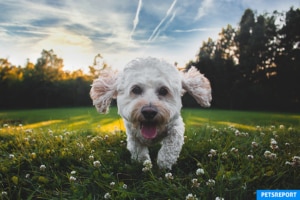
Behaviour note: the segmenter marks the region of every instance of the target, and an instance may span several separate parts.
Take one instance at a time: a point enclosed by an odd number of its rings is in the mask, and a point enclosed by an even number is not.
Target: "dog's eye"
[[[138,95],[142,94],[143,91],[141,90],[143,89],[138,86],[134,86],[132,90],[132,93]]]
[[[161,96],[166,96],[168,94],[168,90],[164,87],[162,87],[158,90],[158,94]]]

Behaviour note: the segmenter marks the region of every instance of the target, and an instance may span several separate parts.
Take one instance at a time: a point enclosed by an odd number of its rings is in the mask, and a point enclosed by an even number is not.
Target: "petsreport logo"
[[[300,200],[300,190],[257,190],[256,193],[256,199],[259,200],[271,199],[275,199],[286,200],[284,199],[293,200]]]

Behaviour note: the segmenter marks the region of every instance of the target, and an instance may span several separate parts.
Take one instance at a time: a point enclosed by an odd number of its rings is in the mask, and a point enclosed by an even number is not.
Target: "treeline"
[[[63,71],[63,60],[57,57],[52,50],[47,51],[43,50],[40,57],[35,64],[32,63],[28,60],[25,67],[15,66],[11,65],[7,59],[0,59],[0,109],[15,108],[40,108],[59,107],[82,106],[91,105],[91,101],[89,97],[89,91],[92,80],[98,76],[100,69],[97,70],[94,65],[89,67],[90,71],[87,75],[80,70],[70,72]],[[105,63],[104,65],[101,67],[105,67]]]
[[[216,108],[233,109],[243,109],[300,111],[300,9],[291,8],[287,13],[274,12],[269,14],[256,15],[252,10],[247,9],[242,16],[238,27],[234,28],[230,25],[222,29],[217,40],[209,39],[202,44],[196,59],[189,62],[186,67],[195,66],[211,81],[213,96],[212,106]],[[63,60],[57,57],[52,50],[48,51],[43,50],[39,59],[33,64],[29,60],[25,66],[14,66],[6,59],[0,59],[0,109],[19,108],[59,107],[74,106],[91,106],[91,101],[89,95],[90,85],[93,79],[99,76],[101,68],[107,67],[105,63],[101,66],[96,65],[96,60],[100,55],[95,56],[95,65],[89,67],[89,73],[84,73],[80,70],[69,72],[63,71]],[[196,106],[195,101],[190,96],[185,96],[182,103],[186,106]]]
[[[272,14],[255,15],[253,11],[249,9],[245,11],[236,29],[229,25],[220,32],[219,37],[215,42],[211,39],[203,43],[200,49],[196,60],[189,63],[188,67],[193,65],[206,75],[211,82],[213,91],[213,106],[218,108],[235,109],[282,110],[289,111],[300,111],[300,8],[295,9],[291,8],[288,12],[284,13],[273,12]]]

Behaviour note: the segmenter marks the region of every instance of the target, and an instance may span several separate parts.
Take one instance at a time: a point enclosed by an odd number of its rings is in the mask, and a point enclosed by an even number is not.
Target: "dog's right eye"
[[[143,89],[138,86],[134,86],[132,90],[132,93],[138,95],[142,94],[143,91],[141,90]]]

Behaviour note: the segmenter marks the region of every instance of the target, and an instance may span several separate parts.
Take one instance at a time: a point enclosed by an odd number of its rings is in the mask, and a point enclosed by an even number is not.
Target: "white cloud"
[[[211,8],[213,7],[213,0],[203,0],[201,3],[200,8],[199,6],[198,11],[195,17],[195,20],[198,20],[210,12],[211,12]]]

